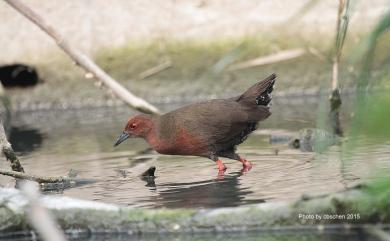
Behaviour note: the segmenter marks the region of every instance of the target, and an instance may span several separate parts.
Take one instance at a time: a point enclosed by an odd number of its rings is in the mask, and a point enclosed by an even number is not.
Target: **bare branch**
[[[10,160],[10,163],[12,170],[18,172],[22,173],[25,171],[24,170],[18,158],[14,152],[10,143],[8,142],[3,125],[2,120],[0,120],[0,147],[1,151],[4,155],[9,162]]]
[[[47,183],[64,182],[68,182],[73,180],[73,179],[66,177],[47,177],[35,175],[32,175],[16,171],[6,170],[0,169],[0,174],[13,177],[19,179],[21,179],[33,181],[40,183]]]
[[[138,75],[138,78],[141,80],[148,78],[161,72],[172,67],[172,64],[170,60],[166,60],[166,61],[143,72]]]
[[[39,15],[36,12],[19,0],[5,0],[6,2],[27,18],[34,23],[55,40],[55,41],[60,48],[81,67],[85,69],[89,73],[91,73],[94,77],[100,81],[107,87],[112,90],[113,93],[127,104],[132,107],[142,112],[149,113],[154,113],[158,114],[159,110],[154,106],[150,104],[141,98],[136,96],[130,92],[110,76],[92,61],[88,56],[84,54],[80,51],[72,47],[66,39],[51,25],[43,18]]]

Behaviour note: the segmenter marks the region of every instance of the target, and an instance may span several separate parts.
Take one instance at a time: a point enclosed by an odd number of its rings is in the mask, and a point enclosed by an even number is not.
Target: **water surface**
[[[305,194],[314,195],[340,191],[361,181],[370,178],[376,168],[388,168],[389,143],[369,143],[362,139],[360,147],[353,151],[353,156],[346,158],[348,162],[341,162],[339,145],[333,146],[323,153],[319,154],[292,149],[286,144],[270,145],[269,135],[296,135],[300,128],[313,127],[315,120],[313,111],[300,112],[277,109],[271,117],[260,125],[260,129],[238,148],[238,152],[253,163],[253,169],[247,173],[241,173],[241,165],[238,161],[222,159],[228,168],[224,178],[218,177],[216,165],[208,159],[199,157],[167,156],[144,150],[148,147],[145,141],[138,139],[127,140],[117,148],[113,148],[113,143],[132,111],[124,107],[116,108],[96,108],[61,111],[18,112],[13,116],[13,127],[10,139],[14,147],[22,156],[22,164],[28,173],[53,176],[64,175],[71,169],[76,170],[79,178],[97,181],[85,182],[75,187],[50,193],[53,195],[65,195],[78,198],[107,202],[127,206],[153,208],[161,207],[174,208],[193,208],[231,207],[273,201],[292,200]],[[157,167],[155,180],[147,182],[138,176],[152,165]],[[10,178],[0,177],[0,185],[13,185]]]

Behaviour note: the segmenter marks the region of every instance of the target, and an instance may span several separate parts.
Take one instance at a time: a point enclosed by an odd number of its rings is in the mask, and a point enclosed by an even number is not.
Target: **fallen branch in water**
[[[14,152],[10,143],[9,143],[5,134],[5,130],[4,129],[2,120],[0,120],[0,147],[1,151],[9,162],[10,162],[11,168],[13,171],[21,173],[24,173],[24,170],[18,158]]]
[[[148,78],[161,72],[172,67],[172,64],[170,60],[166,60],[166,61],[143,72],[138,75],[138,78],[141,80]]]
[[[302,48],[297,48],[299,49],[293,49],[281,51],[275,54],[264,56],[250,60],[235,64],[228,68],[228,70],[232,71],[233,70],[239,70],[254,67],[275,63],[292,59],[299,57],[305,54],[306,50]]]
[[[89,57],[71,46],[64,36],[63,36],[51,25],[43,18],[22,2],[18,0],[4,0],[10,5],[27,18],[34,23],[55,40],[58,46],[73,60],[81,67],[103,84],[108,88],[118,97],[131,107],[142,112],[159,114],[159,110],[154,106],[150,104],[143,99],[134,95],[125,88],[93,62]]]
[[[73,181],[73,179],[65,176],[55,177],[47,177],[35,175],[32,175],[16,171],[15,171],[0,169],[0,174],[13,177],[19,179],[34,181],[40,183],[49,183],[64,182],[68,182]]]
[[[40,183],[46,183],[65,182],[69,182],[73,180],[67,177],[45,177],[33,175],[26,174],[21,164],[19,159],[13,149],[11,145],[8,141],[5,132],[2,120],[0,118],[0,151],[6,158],[10,162],[11,170],[6,170],[0,169],[0,174],[13,177],[19,179],[23,179],[33,181]]]

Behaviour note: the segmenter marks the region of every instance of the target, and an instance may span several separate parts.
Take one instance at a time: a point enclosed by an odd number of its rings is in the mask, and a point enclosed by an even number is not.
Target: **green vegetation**
[[[359,75],[357,79],[356,103],[355,107],[354,116],[351,123],[348,134],[349,139],[343,147],[342,160],[343,165],[353,153],[356,147],[360,145],[388,145],[390,140],[390,127],[388,124],[390,121],[390,94],[388,90],[390,83],[390,75],[389,68],[384,68],[379,73],[375,73],[375,66],[383,56],[381,52],[378,48],[383,44],[381,41],[389,36],[390,22],[390,9],[378,23],[372,31],[362,42],[356,49],[353,57],[356,62],[360,62],[360,66]],[[390,174],[381,170],[374,170],[376,173],[373,181],[363,188],[366,197],[358,203],[358,208],[363,212],[371,212],[386,207],[389,211],[390,199]],[[378,217],[384,222],[389,222],[389,212],[378,212]],[[358,143],[360,138],[364,137],[366,143]],[[390,161],[390,157],[386,157],[386,161]],[[371,88],[374,86],[378,87],[375,89]],[[389,56],[387,52],[387,62]]]

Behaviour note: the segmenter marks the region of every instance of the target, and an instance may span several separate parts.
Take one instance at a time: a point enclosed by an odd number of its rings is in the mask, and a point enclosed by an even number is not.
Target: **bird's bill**
[[[129,133],[125,132],[122,132],[114,144],[114,147],[118,146],[118,145],[130,137]]]

